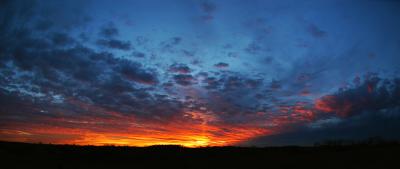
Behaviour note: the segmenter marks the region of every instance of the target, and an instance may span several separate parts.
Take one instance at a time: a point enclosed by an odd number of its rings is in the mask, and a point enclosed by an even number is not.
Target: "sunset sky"
[[[31,0],[1,0],[0,5],[0,140],[37,143],[92,145],[118,145],[145,146],[161,144],[177,144],[190,147],[237,145],[243,146],[310,145],[318,141],[330,139],[363,139],[376,136],[388,139],[400,139],[400,1],[392,0],[218,0],[133,0],[129,1],[93,0],[67,0],[63,1]]]

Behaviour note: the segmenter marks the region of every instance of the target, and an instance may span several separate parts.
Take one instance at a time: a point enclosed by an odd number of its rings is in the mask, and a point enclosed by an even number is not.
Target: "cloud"
[[[173,78],[177,84],[181,85],[182,86],[187,86],[191,85],[195,83],[195,79],[192,75],[184,74],[176,74],[178,75],[174,75]]]
[[[35,29],[39,31],[46,31],[50,29],[53,25],[54,23],[52,21],[43,19],[44,20],[39,20],[35,25]]]
[[[209,1],[203,1],[202,3],[201,1],[200,7],[202,11],[204,14],[201,18],[206,21],[209,21],[214,19],[214,14],[217,8],[216,4],[213,3]]]
[[[326,36],[327,34],[326,32],[322,30],[314,24],[310,24],[307,29],[307,30],[313,37],[317,38],[321,38]]]
[[[131,48],[131,43],[128,41],[124,41],[113,39],[100,39],[96,41],[96,44],[100,46],[109,48],[114,49],[125,50],[130,50]]]
[[[220,62],[214,65],[214,66],[218,68],[222,68],[221,69],[229,67],[229,64],[228,63]]]
[[[55,32],[57,33],[53,33],[51,39],[54,45],[61,46],[69,45],[73,44],[74,41],[73,38],[69,37],[66,33],[61,33]]]
[[[76,103],[84,103],[102,111],[111,110],[123,113],[134,113],[135,110],[152,114],[156,114],[160,112],[151,112],[150,106],[155,104],[163,106],[178,113],[180,112],[170,104],[175,104],[174,101],[169,101],[165,99],[149,100],[152,96],[145,90],[139,90],[139,85],[154,85],[158,83],[156,72],[151,69],[144,68],[141,64],[128,60],[115,57],[112,53],[99,51],[99,53],[96,49],[90,48],[76,40],[67,33],[53,33],[54,36],[40,36],[40,38],[27,29],[17,32],[19,38],[11,40],[6,50],[2,50],[0,62],[6,66],[0,69],[2,99],[16,97],[15,104],[7,102],[10,106],[20,104],[21,108],[15,106],[6,108],[8,112],[29,112],[25,115],[21,114],[21,117],[30,117],[31,120],[36,119],[42,123],[42,116],[36,116],[35,113],[44,110],[49,113],[45,115],[53,116],[55,112],[66,112],[73,111],[88,114],[98,111]],[[143,118],[151,118],[153,115],[142,115]],[[4,74],[9,71],[11,76]],[[8,39],[2,39],[2,43]],[[69,100],[75,100],[72,104]],[[94,118],[98,115],[94,114],[92,116]],[[34,100],[36,103],[29,103]],[[27,103],[26,99],[31,100]],[[74,118],[80,118],[80,115]],[[36,123],[34,120],[30,123]]]
[[[114,24],[110,23],[109,24],[103,27],[102,28],[99,33],[102,36],[106,38],[112,38],[118,35],[119,35],[119,31],[118,30],[115,26]]]
[[[139,83],[151,85],[158,83],[156,76],[153,72],[143,70],[142,68],[141,70],[141,65],[139,64],[127,61],[122,61],[122,62],[119,67],[120,67],[119,71],[126,79],[134,81]]]
[[[329,95],[322,97],[315,102],[315,109],[322,112],[329,113],[334,113],[341,117],[352,116],[366,111],[375,112],[381,109],[390,108],[398,105],[399,95],[399,79],[387,79],[383,80],[376,75],[366,75],[363,83],[361,85],[357,80],[354,88],[348,89],[340,89],[336,94]]]
[[[175,50],[174,48],[182,42],[182,38],[180,37],[174,37],[170,38],[160,43],[160,45],[162,49],[162,50],[172,52],[172,53],[176,51]]]
[[[220,84],[221,84],[217,79],[216,77],[208,77],[204,79],[203,82],[204,83],[206,84],[205,88],[208,89],[215,89],[219,88]]]
[[[145,53],[137,51],[136,51],[132,53],[133,56],[139,58],[143,58],[147,55]]]
[[[390,108],[379,112],[373,112],[357,115],[346,119],[338,120],[331,119],[326,121],[324,125],[319,127],[301,126],[291,127],[289,131],[287,131],[271,135],[256,138],[240,143],[240,145],[253,146],[251,145],[264,146],[274,146],[297,145],[312,145],[315,143],[331,140],[364,140],[373,137],[378,137],[389,140],[396,139],[394,140],[400,139],[400,135],[396,133],[400,128],[400,118],[397,112],[399,111],[398,107],[394,109]]]
[[[191,70],[187,65],[183,64],[175,64],[177,63],[173,64],[169,67],[169,71],[174,73],[187,74],[191,72]]]
[[[206,13],[211,13],[215,12],[216,8],[216,5],[214,3],[207,1],[205,1],[201,3],[201,9]]]
[[[398,114],[399,108],[399,97],[400,81],[398,78],[388,79],[379,78],[377,74],[370,73],[365,75],[362,83],[358,77],[352,87],[345,89],[340,89],[336,92],[322,96],[316,99],[314,103],[304,102],[297,102],[293,105],[280,105],[279,111],[281,115],[287,114],[284,119],[272,116],[269,117],[269,122],[278,120],[277,127],[279,132],[256,138],[242,143],[245,145],[286,145],[290,144],[303,145],[309,145],[321,141],[332,139],[346,139],[350,140],[359,139],[364,139],[374,136],[378,136],[390,139],[399,139],[400,135],[394,134],[399,127],[398,123],[400,119]],[[286,129],[278,129],[283,126]]]
[[[223,71],[225,72],[220,72],[219,76],[214,76],[208,75],[203,78],[202,83],[205,84],[204,88],[209,89],[217,89],[217,91],[221,92],[234,91],[244,89],[255,89],[263,85],[263,80],[258,78],[245,77],[245,76],[236,72]]]

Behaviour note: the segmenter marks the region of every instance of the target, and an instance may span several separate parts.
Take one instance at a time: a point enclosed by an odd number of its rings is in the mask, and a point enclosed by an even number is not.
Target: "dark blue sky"
[[[86,144],[119,144],[128,145],[179,144],[190,146],[215,145],[257,145],[309,144],[326,139],[362,139],[375,136],[398,140],[400,125],[400,80],[398,75],[400,70],[400,1],[391,0],[360,0],[356,1],[338,0],[323,1],[233,0],[189,0],[79,1],[33,1],[0,1],[0,139],[10,141]]]

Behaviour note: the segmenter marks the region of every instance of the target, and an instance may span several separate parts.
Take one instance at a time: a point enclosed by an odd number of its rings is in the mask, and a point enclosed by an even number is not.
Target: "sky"
[[[400,1],[392,0],[304,0],[138,0],[126,1],[96,0],[53,0],[2,0],[0,4],[0,140],[36,143],[91,145],[116,145],[145,146],[163,144],[176,144],[190,147],[207,146],[255,146],[310,145],[323,140],[335,139],[355,140],[376,137],[400,140]]]

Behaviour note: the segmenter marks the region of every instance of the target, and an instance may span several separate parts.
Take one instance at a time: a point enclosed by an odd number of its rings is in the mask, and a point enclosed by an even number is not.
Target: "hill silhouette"
[[[354,142],[344,141],[325,141],[309,147],[292,146],[278,147],[266,147],[262,148],[252,147],[211,147],[189,148],[176,145],[161,145],[145,147],[101,146],[86,146],[64,145],[38,144],[7,142],[0,142],[1,168],[39,168],[43,169],[48,168],[66,169],[93,168],[208,168],[328,168],[377,168],[382,169],[399,167],[400,145],[398,142],[389,142],[374,138],[364,141]]]

